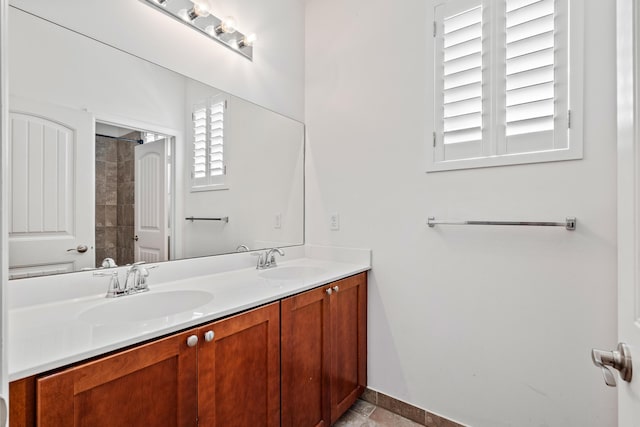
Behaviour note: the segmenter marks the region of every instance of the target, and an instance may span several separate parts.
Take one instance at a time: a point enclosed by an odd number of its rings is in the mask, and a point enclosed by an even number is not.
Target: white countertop
[[[277,300],[370,269],[370,250],[346,250],[360,252],[360,256],[342,256],[334,250],[328,251],[316,247],[311,250],[307,248],[301,256],[290,261],[280,261],[275,269],[300,266],[315,267],[316,271],[311,276],[285,280],[266,279],[253,267],[225,271],[180,279],[172,272],[166,275],[174,280],[161,283],[162,269],[171,263],[160,264],[161,269],[152,271],[149,282],[150,292],[111,299],[105,299],[103,293],[43,302],[35,305],[16,304],[9,310],[8,325],[9,380],[13,381],[83,360],[138,343],[208,322],[238,312]],[[125,321],[114,316],[101,322],[89,322],[79,318],[80,314],[100,305],[115,304],[126,301],[130,304],[137,299],[144,305],[145,297],[155,293],[176,291],[187,290],[205,291],[213,295],[213,299],[203,305],[175,314],[144,321]],[[46,280],[39,279],[39,286],[46,286]],[[108,280],[102,280],[105,292]]]

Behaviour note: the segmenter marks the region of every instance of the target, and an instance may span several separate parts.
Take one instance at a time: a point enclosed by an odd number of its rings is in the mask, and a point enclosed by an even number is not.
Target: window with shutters
[[[225,189],[225,177],[227,173],[227,167],[225,153],[225,128],[227,104],[227,98],[219,96],[194,106],[192,113],[192,135],[193,141],[191,178],[192,176],[192,191],[197,191]]]
[[[582,158],[582,2],[578,0],[450,0],[437,3],[434,9],[434,129],[427,170],[433,171],[576,159]]]

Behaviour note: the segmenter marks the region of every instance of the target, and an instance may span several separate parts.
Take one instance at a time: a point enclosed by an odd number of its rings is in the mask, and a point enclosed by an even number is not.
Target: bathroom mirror
[[[9,240],[10,278],[15,279],[101,267],[105,258],[112,258],[119,265],[140,261],[153,262],[303,244],[304,186],[304,125],[298,122],[12,7],[9,14],[10,134],[10,184]]]

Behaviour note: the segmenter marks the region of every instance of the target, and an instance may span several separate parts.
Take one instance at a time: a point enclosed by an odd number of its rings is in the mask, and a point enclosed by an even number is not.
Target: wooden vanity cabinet
[[[277,427],[280,422],[280,315],[279,302],[268,305],[165,338],[43,376],[27,378],[10,384],[11,427],[70,427],[155,426],[160,427],[207,426],[227,426]]]
[[[38,427],[105,426],[197,426],[197,348],[187,346],[187,340],[197,332],[192,330],[76,366],[36,379],[36,421]]]
[[[264,307],[203,326],[198,329],[199,342],[198,353],[198,416],[199,426],[212,427],[246,426],[257,427],[276,427],[280,425],[280,307],[278,302]]]
[[[366,272],[286,299],[164,338],[73,366],[54,373],[22,379],[10,383],[10,427],[136,426],[278,427],[330,426],[353,404],[366,385]]]
[[[315,427],[330,426],[351,406],[362,393],[366,385],[366,350],[367,286],[366,273],[362,273],[283,300],[281,306],[282,396],[282,427]]]

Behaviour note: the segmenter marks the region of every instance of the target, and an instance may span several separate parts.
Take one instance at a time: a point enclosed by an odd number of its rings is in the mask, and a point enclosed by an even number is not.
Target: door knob
[[[601,368],[605,382],[608,386],[615,387],[616,383],[615,376],[609,368],[613,368],[619,371],[621,379],[627,382],[630,382],[632,378],[632,361],[630,352],[628,346],[623,343],[618,343],[617,350],[611,351],[607,351],[595,349],[592,349],[592,359],[595,365]]]
[[[206,342],[210,342],[214,340],[215,335],[214,331],[210,330],[205,333],[204,336]]]
[[[331,288],[328,288],[324,291],[329,295],[331,295],[333,292]]]
[[[67,252],[76,251],[79,253],[83,253],[87,252],[88,248],[88,246],[82,244],[80,245],[79,245],[75,248],[71,248],[67,250]]]

